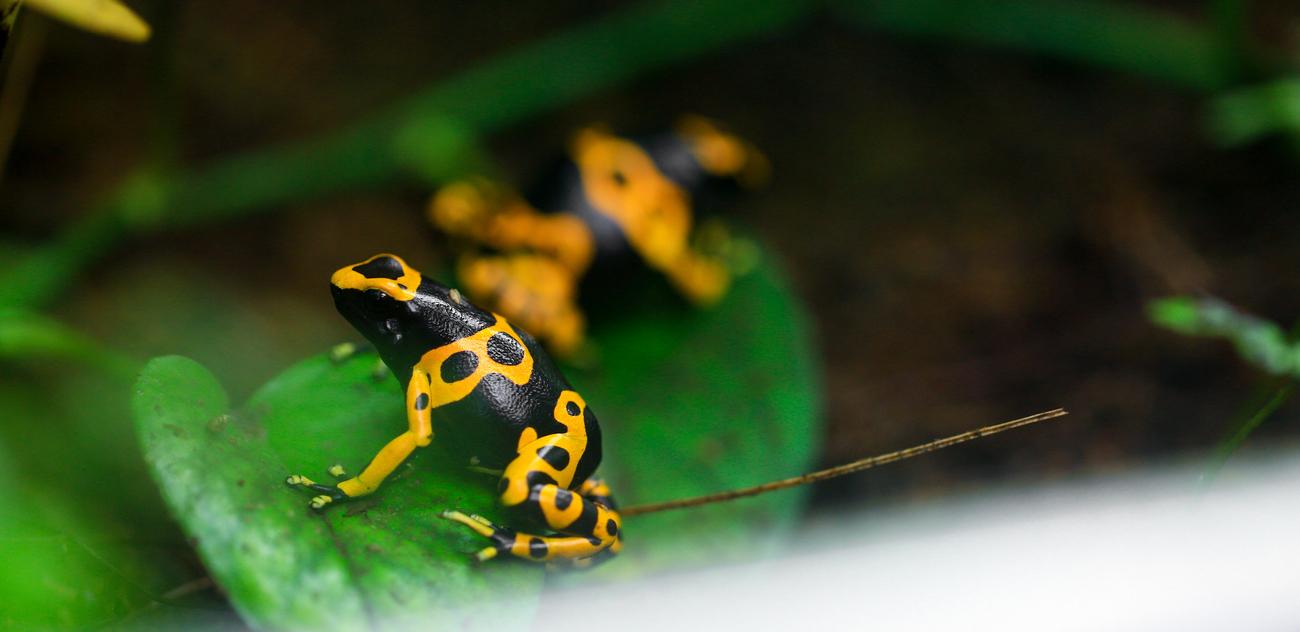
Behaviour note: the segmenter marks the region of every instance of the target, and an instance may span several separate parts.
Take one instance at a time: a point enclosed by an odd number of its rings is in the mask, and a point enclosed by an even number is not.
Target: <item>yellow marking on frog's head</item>
[[[414,298],[422,280],[421,273],[408,265],[398,256],[384,253],[376,255],[362,262],[340,268],[331,277],[332,286],[342,290],[351,289],[361,291],[378,290],[396,300],[406,302]]]

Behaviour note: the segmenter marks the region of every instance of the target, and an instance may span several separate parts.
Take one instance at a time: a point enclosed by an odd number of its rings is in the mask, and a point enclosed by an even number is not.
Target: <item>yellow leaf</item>
[[[88,31],[132,42],[144,42],[150,37],[150,26],[130,9],[116,0],[25,0],[25,4],[30,8]]]

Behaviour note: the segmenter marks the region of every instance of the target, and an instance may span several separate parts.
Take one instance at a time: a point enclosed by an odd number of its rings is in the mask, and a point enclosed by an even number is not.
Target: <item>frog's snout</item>
[[[330,290],[331,296],[336,307],[341,312],[345,310],[347,301],[344,289],[333,283],[330,283]]]

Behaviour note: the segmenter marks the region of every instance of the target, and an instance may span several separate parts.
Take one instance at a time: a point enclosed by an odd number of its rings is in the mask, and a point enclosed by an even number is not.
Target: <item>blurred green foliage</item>
[[[1258,85],[1227,92],[1217,97],[1211,102],[1208,117],[1208,126],[1212,136],[1218,142],[1226,146],[1239,146],[1275,134],[1282,134],[1293,138],[1300,133],[1300,79],[1288,77]]]
[[[1173,297],[1155,301],[1149,307],[1149,316],[1154,323],[1179,333],[1192,336],[1222,338],[1231,342],[1243,359],[1273,375],[1300,377],[1300,346],[1290,341],[1286,333],[1279,325],[1240,311],[1224,301],[1214,298]]]
[[[38,313],[16,310],[0,311],[0,358],[25,359],[40,357],[60,359],[74,365],[80,364],[94,370],[99,370],[123,379],[131,379],[139,367],[137,362],[117,352],[105,348],[98,342],[67,327],[47,316]]]
[[[1225,339],[1231,342],[1239,356],[1247,362],[1279,378],[1239,414],[1226,437],[1216,447],[1215,454],[1206,471],[1205,479],[1211,482],[1229,459],[1262,424],[1291,398],[1300,375],[1300,346],[1279,325],[1241,311],[1224,301],[1213,297],[1172,297],[1152,302],[1148,307],[1148,316],[1156,324],[1184,335]]]
[[[1179,86],[1208,91],[1226,88],[1239,78],[1236,54],[1226,52],[1213,30],[1134,3],[1064,0],[847,0],[831,4],[844,16],[872,27],[879,27],[927,37],[952,38],[1022,50],[1134,73]]]

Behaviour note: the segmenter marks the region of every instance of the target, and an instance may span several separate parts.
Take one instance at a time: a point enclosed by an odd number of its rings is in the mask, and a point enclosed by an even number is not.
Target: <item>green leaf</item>
[[[1272,134],[1286,134],[1293,135],[1300,131],[1300,78],[1286,77],[1262,84],[1245,87],[1222,94],[1211,101],[1207,116],[1207,123],[1211,136],[1222,145],[1231,147],[1246,144]]]
[[[95,628],[132,619],[142,612],[173,613],[176,608],[162,595],[194,571],[185,569],[185,562],[168,556],[143,565],[135,545],[137,534],[116,520],[93,511],[71,488],[40,479],[4,450],[7,444],[31,452],[36,446],[0,441],[0,535],[0,630]],[[33,418],[5,416],[6,422],[29,423]],[[63,458],[62,453],[40,452],[47,458]],[[8,415],[14,407],[1,404]],[[160,549],[158,541],[152,541],[154,552]],[[184,606],[195,604],[188,599]]]
[[[1131,73],[1176,86],[1211,91],[1231,86],[1241,61],[1233,51],[1225,51],[1221,33],[1173,13],[1130,2],[1055,0],[837,0],[829,4],[835,13],[868,26],[930,38],[948,38],[1001,47]]]
[[[1231,341],[1242,359],[1272,374],[1300,377],[1300,347],[1289,342],[1283,329],[1276,324],[1238,310],[1222,300],[1210,297],[1201,298],[1174,297],[1153,301],[1148,307],[1149,318],[1156,324],[1186,335],[1223,338]]]
[[[374,495],[316,515],[305,508],[307,497],[282,485],[285,474],[300,473],[321,480],[336,462],[355,474],[386,442],[405,429],[401,390],[390,376],[376,376],[376,357],[364,353],[336,365],[324,356],[307,359],[268,382],[238,413],[226,418],[224,395],[206,370],[182,358],[155,359],[142,375],[134,404],[148,459],[171,507],[197,541],[203,558],[243,615],[258,628],[349,626],[411,615],[428,627],[454,627],[493,616],[492,628],[530,620],[541,585],[541,567],[501,560],[480,567],[469,564],[471,554],[487,544],[482,538],[436,517],[439,511],[455,508],[509,522],[495,502],[495,478],[465,471],[435,443],[412,457]],[[643,301],[620,317],[603,317],[593,335],[601,360],[591,369],[569,371],[569,377],[601,418],[607,457],[601,471],[625,505],[710,492],[807,471],[818,439],[816,377],[804,317],[772,268],[763,266],[741,280],[717,309],[696,311],[669,294],[642,293]],[[571,576],[579,581],[762,553],[784,540],[798,518],[807,490],[796,489],[728,504],[628,519],[625,553],[596,572]],[[508,599],[489,608],[477,602],[496,594]]]
[[[491,507],[493,493],[466,483],[464,474],[416,469],[416,462],[381,492],[383,502],[365,500],[317,515],[306,507],[307,498],[283,484],[287,473],[319,473],[334,462],[361,463],[394,433],[386,422],[399,421],[401,403],[391,382],[376,383],[364,358],[336,367],[322,356],[298,365],[269,384],[244,411],[229,415],[225,393],[207,370],[186,358],[167,357],[151,360],[140,376],[133,404],[137,427],[149,463],[169,505],[197,546],[209,570],[247,621],[259,628],[353,629],[370,624],[374,628],[412,616],[431,628],[473,625],[491,629],[515,627],[531,618],[541,577],[539,568],[514,566],[472,567],[467,556],[468,535],[432,515],[450,502],[474,512]],[[482,602],[499,594],[512,598],[489,608]]]
[[[1153,323],[1179,333],[1190,335],[1196,334],[1200,321],[1196,299],[1189,297],[1171,297],[1152,301],[1147,305],[1148,317]]]
[[[570,371],[569,377],[598,414],[605,434],[606,458],[601,471],[624,507],[752,485],[809,471],[822,434],[819,422],[819,382],[805,316],[773,266],[764,262],[752,273],[740,279],[724,301],[712,310],[695,310],[679,305],[680,300],[646,300],[623,319],[603,319],[593,333],[603,361],[591,371]],[[681,511],[630,517],[624,527],[627,540],[622,558],[601,568],[596,575],[622,575],[683,565],[753,557],[783,542],[801,515],[808,488],[798,488],[744,500]]]

